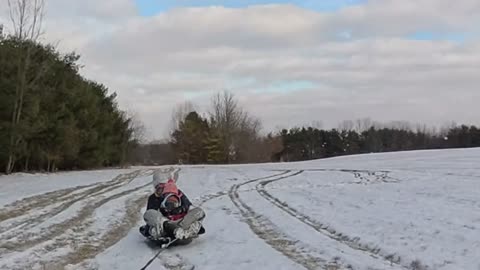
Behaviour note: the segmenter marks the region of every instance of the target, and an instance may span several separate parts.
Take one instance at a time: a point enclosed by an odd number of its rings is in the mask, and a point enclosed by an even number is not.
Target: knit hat
[[[167,183],[170,178],[170,174],[169,172],[165,172],[160,170],[156,170],[153,175],[153,186],[156,190],[157,189]]]

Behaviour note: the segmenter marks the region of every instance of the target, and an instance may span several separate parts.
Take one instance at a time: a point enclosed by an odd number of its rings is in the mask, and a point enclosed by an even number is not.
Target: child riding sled
[[[177,187],[176,183],[178,176],[178,172],[165,172],[157,169],[153,176],[154,193],[149,196],[147,205],[147,209],[143,216],[146,223],[146,225],[140,227],[140,233],[147,238],[161,244],[166,244],[174,241],[178,244],[188,244],[199,235],[206,232],[201,223],[205,216],[204,211],[198,207],[194,207],[186,195]]]

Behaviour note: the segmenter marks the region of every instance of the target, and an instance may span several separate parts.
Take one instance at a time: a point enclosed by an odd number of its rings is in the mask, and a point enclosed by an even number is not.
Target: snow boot
[[[168,221],[168,219],[163,216],[160,212],[156,210],[151,209],[146,211],[143,217],[147,225],[144,226],[140,228],[140,232],[147,237],[152,239],[153,240],[159,239],[165,236],[166,236],[165,230],[165,226],[164,226]]]
[[[145,226],[141,226],[139,229],[139,231],[143,236],[148,238],[149,236],[150,238],[149,230],[149,226],[147,225],[143,225]]]
[[[185,216],[179,223],[179,225],[182,229],[187,230],[189,229],[191,225],[197,222],[201,222],[205,217],[206,216],[204,211],[200,208],[196,207],[198,208],[193,208],[190,210],[188,212]]]
[[[178,224],[179,227],[174,230],[174,234],[177,239],[185,239],[196,238],[200,234],[206,233],[201,223],[201,221],[206,217],[205,213],[202,209],[197,207],[198,208],[192,208],[186,215]]]

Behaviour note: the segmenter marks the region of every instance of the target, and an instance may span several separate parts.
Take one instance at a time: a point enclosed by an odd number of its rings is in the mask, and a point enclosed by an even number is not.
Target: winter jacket
[[[182,217],[187,213],[189,208],[192,204],[191,202],[185,194],[180,190],[179,189],[179,194],[181,205],[170,213],[166,213],[164,209],[161,208],[161,204],[164,199],[165,199],[166,195],[166,194],[160,195],[162,196],[157,196],[155,193],[149,196],[147,206],[147,210],[152,209],[158,210],[166,217],[170,219],[175,220]]]

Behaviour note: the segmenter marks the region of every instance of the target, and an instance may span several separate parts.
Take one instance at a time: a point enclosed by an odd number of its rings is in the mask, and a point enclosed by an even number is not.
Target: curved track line
[[[74,216],[47,228],[39,235],[32,234],[27,231],[23,234],[17,235],[15,241],[4,241],[0,246],[4,250],[0,250],[0,255],[4,255],[13,252],[17,252],[26,250],[34,246],[44,242],[64,233],[67,229],[79,226],[85,222],[94,212],[98,208],[110,201],[127,195],[142,189],[150,185],[149,183],[118,193],[114,194],[96,201],[94,196],[91,201],[88,201]],[[82,199],[89,198],[87,196],[80,198]],[[130,174],[134,178],[136,174]],[[101,193],[102,194],[108,191],[106,191]],[[130,180],[133,181],[133,178]]]
[[[120,221],[116,223],[109,229],[109,233],[101,236],[100,240],[83,241],[84,244],[74,250],[76,251],[63,256],[61,260],[53,266],[61,267],[58,269],[63,269],[67,265],[73,265],[75,269],[88,269],[97,270],[98,268],[94,266],[89,266],[89,260],[93,259],[99,254],[103,252],[110,247],[114,245],[128,234],[132,227],[136,225],[141,216],[141,209],[145,206],[148,196],[140,195],[128,200],[127,203],[127,213]],[[156,170],[160,170],[164,173],[172,173],[176,182],[178,179],[178,174],[181,169],[179,168],[170,168],[166,169],[150,169],[148,174],[144,174],[141,176],[147,176],[153,174]],[[151,184],[151,182],[146,184],[123,192],[113,196],[122,195],[112,199],[119,198],[141,190]],[[94,245],[88,244],[93,241],[100,242],[100,245]],[[112,200],[107,200],[103,204],[93,207],[96,209]],[[76,239],[66,239],[75,244]]]
[[[311,251],[297,245],[298,241],[291,239],[280,231],[272,222],[265,217],[257,213],[240,199],[238,189],[242,186],[255,182],[268,179],[278,179],[278,180],[292,177],[301,173],[302,172],[289,173],[292,171],[288,170],[281,173],[270,176],[254,179],[238,184],[232,186],[228,194],[234,205],[239,209],[241,214],[252,231],[254,233],[263,240],[270,246],[292,261],[310,270],[317,269],[330,269],[332,270],[339,269],[339,265],[335,264],[327,264],[326,260],[307,254],[307,252]]]
[[[376,259],[380,259],[392,264],[394,264],[405,269],[412,269],[410,266],[408,267],[400,263],[399,257],[394,254],[385,254],[379,247],[371,247],[368,245],[360,242],[360,238],[356,237],[352,238],[337,231],[333,228],[323,224],[304,214],[269,193],[265,188],[270,183],[278,181],[283,179],[272,179],[264,181],[257,184],[256,187],[257,192],[268,201],[291,216],[320,233],[353,249],[363,252]],[[344,172],[351,172],[347,170],[340,170]]]
[[[10,239],[18,233],[6,234],[13,231],[16,232],[34,227],[47,219],[57,215],[65,210],[77,202],[89,197],[101,195],[131,183],[134,179],[149,171],[143,171],[138,170],[125,174],[121,174],[109,181],[55,191],[22,199],[6,206],[0,213],[0,224],[4,224],[0,228],[0,239]],[[45,212],[41,212],[40,210],[56,203],[61,204]],[[75,191],[87,188],[86,190],[76,193]],[[33,211],[38,209],[38,213]],[[10,210],[7,208],[15,208]],[[10,220],[12,219],[20,219],[18,220]]]
[[[126,210],[127,214],[109,228],[109,233],[102,235],[99,239],[93,240],[98,245],[93,245],[88,241],[82,240],[82,244],[75,248],[75,251],[69,253],[63,256],[51,263],[45,263],[45,269],[64,269],[68,265],[73,265],[75,269],[89,269],[96,270],[96,267],[89,266],[88,261],[117,243],[119,241],[126,236],[131,229],[137,222],[140,217],[140,210],[146,202],[146,198],[143,196],[130,199],[126,202]],[[69,239],[70,243],[66,243],[63,245],[71,245],[78,241],[77,239]],[[30,269],[34,265],[30,265],[29,268],[22,268],[25,269]]]
[[[131,183],[133,181],[140,175],[142,175],[142,171],[138,170],[127,174],[122,174],[116,177],[112,180],[105,183],[98,184],[84,191],[71,195],[71,197],[59,199],[61,197],[55,197],[51,198],[51,204],[60,203],[60,205],[53,208],[44,213],[34,214],[30,214],[38,207],[33,207],[23,213],[23,215],[19,215],[22,219],[18,221],[9,222],[1,227],[0,228],[0,240],[5,241],[17,237],[19,233],[35,227],[47,220],[63,212],[76,203],[86,199],[102,195],[120,188]],[[4,228],[8,228],[9,229],[2,232]]]

